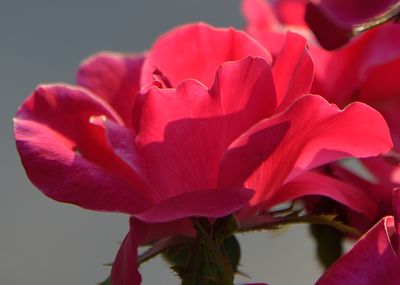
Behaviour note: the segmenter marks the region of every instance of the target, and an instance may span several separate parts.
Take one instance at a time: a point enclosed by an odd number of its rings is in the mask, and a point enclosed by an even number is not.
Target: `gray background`
[[[127,1],[83,0],[40,0],[14,1],[0,0],[0,126],[1,148],[0,179],[1,183],[0,198],[0,284],[15,285],[25,284],[42,285],[56,285],[95,284],[107,276],[109,269],[101,264],[111,262],[127,229],[127,217],[121,215],[89,212],[70,205],[59,204],[46,198],[29,183],[20,164],[15,149],[12,134],[12,117],[18,106],[37,84],[44,82],[73,82],[76,69],[82,59],[99,50],[136,51],[146,50],[159,34],[178,24],[201,20],[217,25],[241,27],[243,23],[239,11],[240,1],[226,0],[131,0]],[[321,272],[314,257],[314,251],[305,226],[297,226],[277,233],[252,233],[240,237],[243,249],[242,270],[252,277],[251,282],[264,281],[276,285],[298,284],[312,284]],[[179,284],[162,260],[156,259],[142,267],[143,284]],[[246,282],[245,278],[237,282]]]

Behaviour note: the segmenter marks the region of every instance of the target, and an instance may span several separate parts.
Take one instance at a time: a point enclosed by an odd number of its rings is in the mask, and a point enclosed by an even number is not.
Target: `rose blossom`
[[[159,238],[171,233],[173,227],[157,232],[162,223],[177,224],[177,233],[182,230],[179,223],[185,224],[185,217],[220,217],[240,210],[239,217],[244,224],[252,225],[254,215],[260,210],[267,210],[276,204],[308,195],[326,195],[360,212],[373,212],[373,204],[361,191],[322,175],[307,170],[346,157],[364,157],[377,155],[390,149],[392,145],[387,127],[379,113],[362,103],[355,103],[342,110],[316,95],[308,95],[313,79],[313,65],[303,38],[295,34],[288,34],[286,46],[271,68],[271,56],[262,46],[245,34],[231,29],[216,29],[203,24],[194,24],[177,28],[161,37],[144,58],[125,55],[102,53],[85,62],[78,73],[79,87],[62,84],[40,86],[21,106],[15,117],[15,134],[18,150],[29,178],[45,194],[53,199],[78,205],[87,209],[127,213],[135,218],[130,219],[132,228],[123,243],[113,266],[113,284],[139,284],[141,275],[135,270],[137,245],[144,243],[150,237],[143,237],[143,232],[148,226],[151,238]],[[134,220],[143,224],[143,231],[135,231]]]

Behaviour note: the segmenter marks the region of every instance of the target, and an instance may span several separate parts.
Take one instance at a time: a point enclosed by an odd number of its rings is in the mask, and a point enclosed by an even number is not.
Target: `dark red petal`
[[[243,188],[234,188],[230,189],[221,189],[201,190],[188,192],[166,199],[144,212],[134,216],[145,222],[154,223],[161,223],[181,219],[187,217],[201,217],[216,218],[228,215],[242,208],[250,200],[254,193],[254,191]]]
[[[308,3],[305,16],[306,21],[322,46],[326,49],[331,50],[335,49],[345,44],[351,39],[352,35],[352,25],[345,25],[340,22],[336,22],[330,18],[323,12],[319,6],[312,3]]]
[[[138,248],[138,244],[134,233],[135,229],[131,223],[131,228],[124,240],[118,252],[112,267],[111,276],[111,281],[112,285],[141,285],[141,276],[138,270],[137,259]]]
[[[268,51],[257,42],[246,34],[233,29],[218,29],[202,23],[186,25],[176,28],[160,37],[155,43],[149,53],[144,64],[142,72],[142,86],[153,81],[153,73],[157,68],[165,76],[174,87],[178,86],[183,80],[191,78],[196,79],[209,87],[212,85],[217,67],[224,62],[236,60],[251,56],[263,57],[266,61],[271,62],[271,57]]]
[[[84,61],[80,67],[77,74],[77,83],[82,86],[87,88],[97,95],[101,97],[105,100],[116,110],[127,125],[131,127],[131,114],[135,99],[135,94],[140,90],[140,75],[141,69],[144,59],[144,55],[135,55],[123,54],[112,52],[102,52],[92,56]]]
[[[50,85],[37,88],[34,94],[26,100],[17,113],[15,119],[15,138],[21,159],[30,180],[46,195],[56,200],[75,204],[88,209],[107,211],[114,211],[132,214],[146,209],[152,201],[152,197],[139,187],[136,190],[131,175],[133,170],[116,155],[105,138],[104,131],[91,122],[95,117],[106,118],[117,125],[121,120],[106,103],[89,92],[80,88],[63,85]]]
[[[137,139],[147,163],[149,172],[148,177],[155,189],[161,189],[157,191],[165,197],[171,197],[186,191],[205,189],[211,189],[216,188],[219,164],[224,152],[230,143],[254,124],[272,113],[276,105],[275,93],[269,66],[263,59],[255,58],[249,58],[236,62],[224,63],[218,70],[214,86],[209,90],[197,81],[191,80],[183,82],[177,89],[151,89],[147,96],[147,100],[143,107],[142,123]]]
[[[309,93],[310,91],[314,76],[314,67],[313,62],[307,48],[306,41],[303,37],[295,33],[288,32],[285,44],[282,50],[276,59],[274,63],[272,71],[276,90],[279,109],[282,110],[286,109],[294,100],[301,96]]]

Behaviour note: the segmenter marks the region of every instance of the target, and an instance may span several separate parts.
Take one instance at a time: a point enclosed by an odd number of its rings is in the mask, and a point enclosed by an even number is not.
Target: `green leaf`
[[[310,227],[311,233],[316,242],[317,250],[317,256],[320,262],[324,267],[326,269],[342,255],[343,251],[342,242],[345,235],[340,231],[330,226],[313,224]]]

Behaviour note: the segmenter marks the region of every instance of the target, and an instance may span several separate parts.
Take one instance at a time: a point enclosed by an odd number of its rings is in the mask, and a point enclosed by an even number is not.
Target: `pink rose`
[[[274,205],[308,195],[322,195],[330,197],[357,211],[369,213],[375,210],[370,199],[359,190],[309,170],[318,166],[347,157],[363,157],[374,156],[389,150],[392,144],[387,126],[380,114],[365,104],[355,103],[342,110],[316,95],[308,95],[313,79],[313,64],[303,38],[295,33],[288,33],[286,44],[271,68],[271,56],[261,45],[244,33],[231,29],[216,29],[204,24],[195,24],[179,27],[160,37],[145,57],[106,53],[102,53],[87,60],[78,72],[79,87],[63,84],[41,85],[21,106],[15,117],[15,135],[18,151],[29,178],[44,194],[58,201],[70,203],[92,210],[119,212],[130,214],[132,228],[120,249],[113,268],[113,284],[138,284],[141,280],[136,268],[136,247],[147,240],[161,237],[173,227],[159,231],[157,225],[164,223],[176,224],[178,232],[186,232],[185,218],[198,216],[214,218],[237,212],[240,220],[249,227],[258,222],[253,219],[259,210],[267,210]],[[133,226],[135,220],[150,228],[147,236]]]

